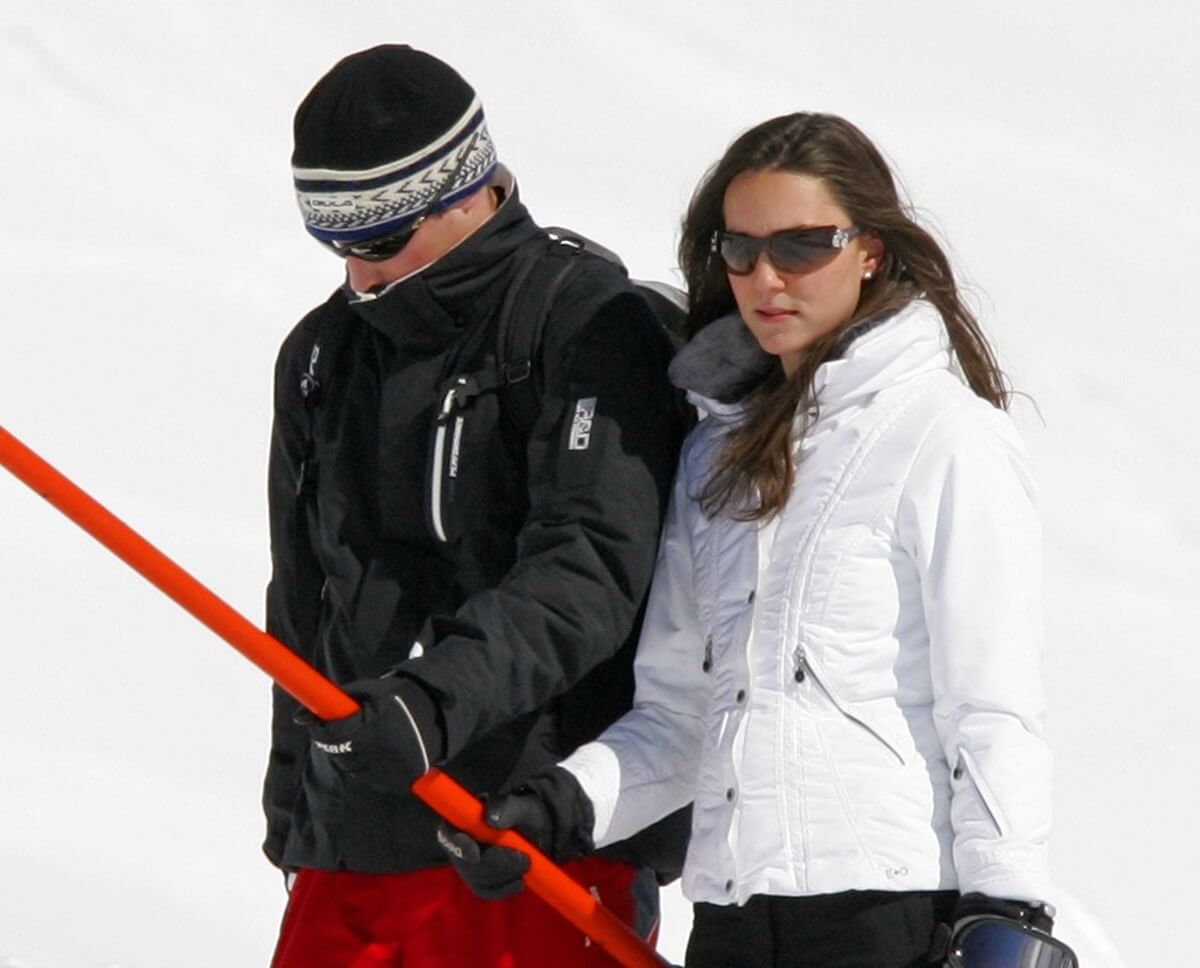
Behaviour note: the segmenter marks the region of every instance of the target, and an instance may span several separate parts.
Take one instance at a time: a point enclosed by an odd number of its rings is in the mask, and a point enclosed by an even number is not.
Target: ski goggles
[[[352,257],[370,262],[383,262],[395,256],[405,247],[451,189],[465,166],[479,135],[478,129],[473,134],[460,154],[454,168],[444,180],[416,219],[404,228],[384,236],[352,242],[345,242],[334,240],[320,240],[324,246],[343,258]]]
[[[1033,927],[1008,918],[992,916],[983,916],[964,920],[951,937],[945,960],[946,968],[1078,968],[1078,957],[1065,943]]]
[[[729,274],[741,276],[752,274],[761,254],[765,252],[773,266],[779,271],[789,273],[802,273],[819,267],[832,259],[863,231],[858,227],[823,226],[782,231],[765,237],[757,237],[734,232],[718,231],[713,236],[712,251],[719,254]]]

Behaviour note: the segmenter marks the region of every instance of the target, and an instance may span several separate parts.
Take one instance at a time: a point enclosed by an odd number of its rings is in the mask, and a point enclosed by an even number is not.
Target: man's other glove
[[[594,849],[591,834],[594,823],[593,806],[572,774],[559,767],[552,767],[534,776],[514,791],[488,800],[484,811],[485,822],[496,829],[514,829],[557,863],[568,861]],[[474,894],[487,901],[513,896],[524,888],[522,878],[529,868],[528,858],[520,852],[500,846],[481,844],[463,832],[442,824],[437,831],[438,840],[452,864]]]
[[[310,733],[312,759],[327,761],[337,772],[362,778],[377,789],[408,789],[414,780],[425,773],[444,754],[444,730],[439,721],[438,707],[431,696],[414,680],[401,676],[390,676],[385,678],[355,681],[343,687],[345,692],[361,704],[361,710],[345,719],[323,722],[304,709],[295,717]]]

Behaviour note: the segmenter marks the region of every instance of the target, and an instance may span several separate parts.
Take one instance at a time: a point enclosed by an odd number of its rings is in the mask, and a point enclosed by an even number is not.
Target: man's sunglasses
[[[753,272],[761,254],[765,251],[772,265],[779,271],[789,273],[801,273],[817,268],[830,260],[863,231],[858,227],[821,226],[809,228],[787,230],[764,237],[757,237],[734,232],[715,231],[712,242],[712,251],[719,254],[725,265],[727,272],[733,275],[747,275]]]
[[[409,242],[418,230],[435,210],[437,205],[452,187],[466,163],[479,136],[478,130],[473,133],[448,177],[444,179],[433,196],[415,220],[406,227],[388,235],[352,242],[345,242],[334,240],[318,240],[341,258],[352,257],[370,262],[386,261],[399,253]]]
[[[428,206],[417,219],[409,225],[394,233],[380,237],[353,242],[345,242],[334,240],[318,240],[341,258],[352,257],[370,262],[382,262],[398,254],[408,243],[426,219],[429,211]]]

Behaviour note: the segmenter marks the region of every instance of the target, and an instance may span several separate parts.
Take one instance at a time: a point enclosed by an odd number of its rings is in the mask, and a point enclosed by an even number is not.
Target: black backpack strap
[[[506,409],[523,436],[527,437],[538,415],[538,389],[530,378],[534,375],[536,355],[541,345],[543,330],[555,298],[572,269],[579,264],[578,254],[588,253],[605,260],[627,273],[625,265],[617,254],[589,238],[565,228],[547,227],[544,231],[550,243],[545,249],[525,256],[503,304],[498,328],[497,357],[506,392]],[[646,302],[670,347],[676,351],[685,341],[687,295],[673,285],[633,279],[634,288]],[[681,391],[677,396],[681,414],[687,427],[694,423],[695,412]]]
[[[626,267],[615,254],[587,238],[564,229],[548,228],[541,242],[532,241],[515,252],[511,280],[500,305],[491,337],[496,342],[493,357],[481,369],[447,378],[440,387],[429,455],[428,519],[432,533],[442,542],[456,539],[453,509],[460,456],[460,431],[469,409],[479,396],[497,392],[500,405],[501,428],[507,446],[522,448],[528,443],[542,406],[537,359],[549,314],[570,273],[588,260],[578,258],[582,252],[603,259],[624,272]],[[635,289],[645,301],[666,341],[672,348],[681,344],[684,296],[677,289],[661,284],[636,282]],[[694,423],[694,412],[681,392],[676,395],[684,428]]]
[[[465,412],[481,394],[499,394],[502,431],[510,446],[525,447],[541,408],[535,376],[535,358],[549,310],[564,278],[575,263],[572,256],[577,249],[567,249],[547,237],[543,243],[526,245],[516,252],[512,277],[499,308],[494,331],[495,348],[492,360],[476,371],[452,376],[444,381],[439,391],[429,459],[428,519],[432,533],[443,542],[457,538],[452,508],[456,486],[460,434]]]
[[[534,376],[535,360],[541,345],[542,334],[553,303],[566,278],[578,263],[575,256],[588,249],[584,242],[562,230],[547,229],[549,243],[544,249],[529,251],[516,271],[501,308],[497,330],[497,365],[505,391],[505,408],[514,426],[527,438],[539,413],[538,390]]]

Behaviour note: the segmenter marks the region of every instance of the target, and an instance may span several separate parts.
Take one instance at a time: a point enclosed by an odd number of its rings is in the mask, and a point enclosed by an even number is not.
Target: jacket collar
[[[949,337],[939,313],[933,305],[919,298],[887,319],[883,323],[862,333],[847,346],[842,357],[825,362],[815,373],[814,386],[821,417],[831,416],[847,407],[862,404],[881,391],[933,370],[949,369],[951,361]]]
[[[398,345],[436,347],[454,338],[462,329],[489,315],[502,296],[511,256],[520,246],[537,236],[538,230],[521,201],[514,178],[502,168],[493,184],[505,193],[494,215],[459,245],[429,265],[391,284],[380,295],[365,297],[342,287],[351,310]]]
[[[733,313],[713,321],[698,331],[678,352],[670,363],[668,374],[673,385],[686,391],[690,402],[719,419],[732,419],[743,411],[742,399],[779,364],[776,358],[763,351],[739,315]]]
[[[834,349],[830,358],[817,369],[814,379],[818,406],[823,417],[869,397],[886,387],[932,369],[950,367],[949,339],[936,308],[919,298],[899,311],[867,319],[850,329]],[[722,422],[737,419],[744,411],[744,398],[779,362],[761,348],[737,313],[720,318],[699,331],[671,362],[670,377],[675,385],[687,391],[692,402]]]

